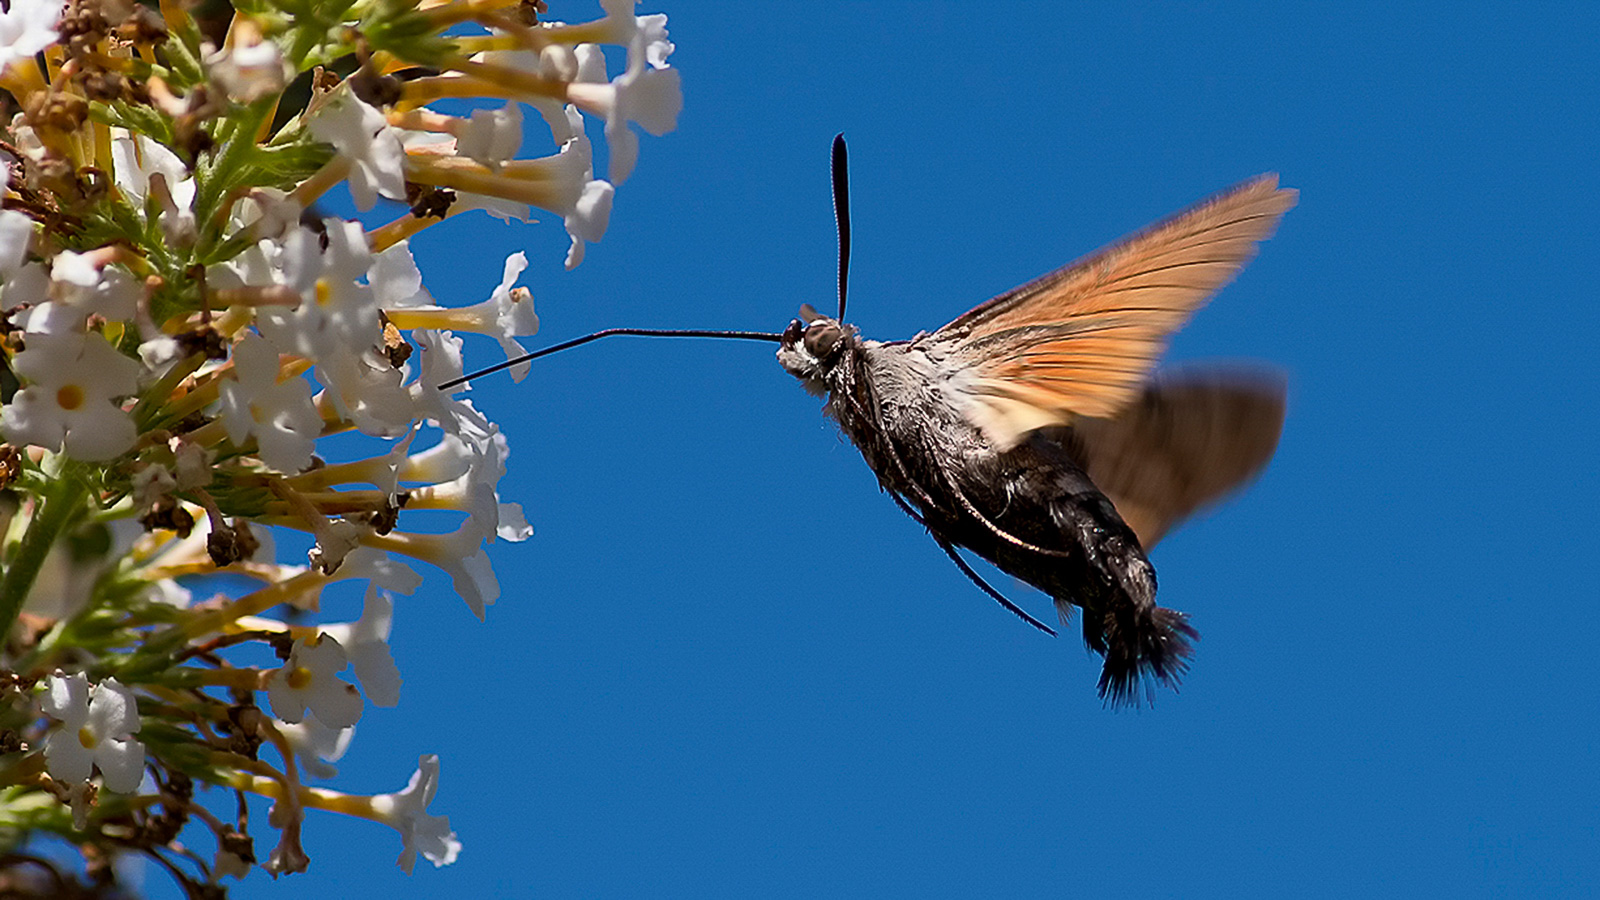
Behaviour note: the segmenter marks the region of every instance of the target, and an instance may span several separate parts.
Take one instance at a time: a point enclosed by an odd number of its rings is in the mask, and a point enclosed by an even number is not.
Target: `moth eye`
[[[804,324],[798,319],[793,319],[785,329],[781,336],[783,346],[792,346],[800,340],[804,329]]]
[[[805,347],[812,356],[820,360],[825,359],[832,354],[839,342],[842,335],[840,328],[836,325],[824,322],[806,329],[804,336]]]

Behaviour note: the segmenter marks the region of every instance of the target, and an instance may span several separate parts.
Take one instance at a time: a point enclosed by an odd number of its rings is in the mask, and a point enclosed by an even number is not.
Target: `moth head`
[[[822,316],[807,304],[802,306],[799,318],[793,319],[782,334],[777,356],[779,362],[789,373],[800,379],[809,392],[820,395],[828,390],[827,376],[842,357],[844,349],[852,336],[845,326],[836,320]]]

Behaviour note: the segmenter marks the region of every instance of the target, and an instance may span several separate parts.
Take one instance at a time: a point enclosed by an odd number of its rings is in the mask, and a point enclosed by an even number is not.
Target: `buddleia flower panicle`
[[[454,591],[480,620],[501,595],[487,546],[531,536],[520,506],[500,496],[510,447],[497,425],[471,403],[437,387],[462,373],[468,348],[516,357],[541,324],[526,276],[577,266],[606,233],[617,187],[638,171],[640,135],[673,131],[683,100],[664,14],[637,15],[633,0],[570,0],[551,14],[543,0],[376,0],[316,6],[279,0],[227,6],[89,0],[10,0],[0,12],[0,355],[0,667],[0,839],[10,851],[38,835],[57,834],[97,863],[130,853],[150,856],[191,895],[221,896],[225,878],[303,871],[310,863],[301,835],[319,811],[347,814],[391,826],[401,835],[399,865],[452,863],[462,847],[444,815],[431,812],[442,762],[425,754],[404,790],[365,797],[310,783],[333,777],[367,707],[395,707],[404,682],[387,636],[419,590]],[[552,219],[571,239],[562,260],[511,255],[500,270],[450,279],[478,287],[472,305],[441,305],[411,253],[435,226],[460,215],[517,223]],[[323,596],[343,581],[366,598],[359,618],[323,621]],[[349,221],[318,210],[318,199],[341,184],[365,217]],[[55,886],[78,884],[72,867],[29,857]],[[327,438],[355,434],[368,441],[364,455],[342,444],[335,462]],[[277,549],[295,531],[312,549],[296,559]],[[248,816],[250,796],[266,798],[269,814]]]

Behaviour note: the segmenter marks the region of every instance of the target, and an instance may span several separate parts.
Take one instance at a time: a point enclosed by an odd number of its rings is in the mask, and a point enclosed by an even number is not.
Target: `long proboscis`
[[[535,359],[611,336],[630,336],[759,340],[770,342],[781,342],[781,334],[762,332],[690,329],[665,329],[613,328],[599,331],[514,358],[440,384],[440,390],[447,390],[483,376],[490,375]]]

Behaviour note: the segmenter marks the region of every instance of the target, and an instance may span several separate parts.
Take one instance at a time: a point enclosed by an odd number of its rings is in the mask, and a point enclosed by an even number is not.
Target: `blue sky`
[[[825,161],[835,131],[850,139],[855,232],[851,319],[869,338],[904,338],[1245,177],[1275,170],[1302,198],[1255,262],[1175,339],[1169,361],[1259,358],[1289,373],[1289,414],[1277,459],[1250,492],[1172,535],[1154,553],[1164,604],[1189,612],[1203,636],[1184,690],[1139,713],[1105,711],[1093,692],[1099,665],[1072,635],[1049,640],[995,607],[877,487],[872,473],[762,344],[614,339],[541,361],[522,385],[492,377],[473,393],[513,441],[503,497],[523,503],[538,534],[494,553],[504,595],[480,625],[438,577],[398,607],[392,644],[406,683],[398,710],[367,710],[338,784],[350,790],[397,790],[425,751],[444,759],[437,801],[466,845],[456,866],[404,876],[392,865],[400,842],[384,828],[324,815],[307,824],[312,872],[275,885],[256,873],[237,896],[675,896],[1588,897],[1600,892],[1600,780],[1594,658],[1597,605],[1596,238],[1600,10],[1593,6],[1389,5],[741,4],[680,0],[640,8],[669,13],[687,100],[677,133],[645,141],[636,173],[619,191],[609,234],[570,275],[558,222],[512,229],[482,220],[424,235],[414,247],[434,293],[452,305],[486,298],[509,251],[527,250],[544,345],[612,325],[781,330],[802,302],[831,305],[835,249]],[[1049,601],[1000,575],[995,583],[1040,616]],[[591,6],[556,1],[551,15],[582,19]],[[486,341],[468,348],[485,365],[499,356]]]

